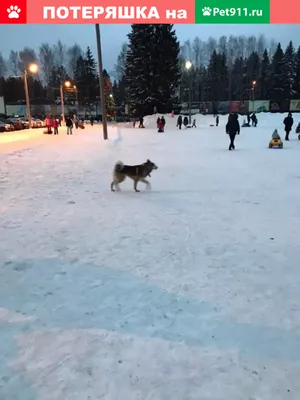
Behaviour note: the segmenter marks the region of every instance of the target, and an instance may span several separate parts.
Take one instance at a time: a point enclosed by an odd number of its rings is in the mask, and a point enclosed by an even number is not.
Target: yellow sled
[[[281,139],[273,138],[272,138],[269,143],[269,148],[278,148],[282,149],[283,147],[283,143]]]

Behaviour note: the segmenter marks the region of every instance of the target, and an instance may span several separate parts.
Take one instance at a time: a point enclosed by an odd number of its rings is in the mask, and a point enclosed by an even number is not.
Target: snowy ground
[[[224,132],[225,117],[221,117],[221,128],[209,127],[213,117],[197,117],[200,128],[178,132],[169,117],[165,134],[157,134],[153,118],[146,120],[147,130],[121,128],[119,140],[102,141],[99,127],[89,128],[72,136],[44,136],[25,143],[0,147],[0,400],[298,400],[300,389],[300,272],[299,268],[300,182],[300,142],[295,134],[282,150],[269,150],[267,146],[274,128],[282,129],[283,115],[259,115],[259,128],[243,129],[236,143],[237,151],[228,152],[228,136]],[[152,191],[133,192],[132,182],[123,182],[122,192],[110,193],[109,188],[113,163],[120,159],[129,164],[144,162],[148,157],[160,167],[151,175]],[[109,135],[116,140],[118,131],[111,127]]]

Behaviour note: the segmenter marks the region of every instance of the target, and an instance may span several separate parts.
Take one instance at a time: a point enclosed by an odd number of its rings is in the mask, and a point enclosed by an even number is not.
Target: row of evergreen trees
[[[280,42],[273,56],[271,58],[266,48],[261,57],[255,52],[251,53],[249,57],[245,58],[241,57],[235,59],[231,67],[228,64],[226,54],[214,51],[207,67],[193,68],[188,72],[183,70],[181,92],[180,91],[181,100],[187,101],[187,93],[186,88],[190,77],[189,73],[192,75],[192,99],[195,101],[241,101],[254,99],[280,101],[294,99],[300,99],[300,46],[296,53],[292,41],[283,52]]]
[[[253,51],[246,57],[242,56],[231,57],[229,62],[225,43],[223,51],[219,47],[213,51],[207,64],[194,64],[190,70],[185,69],[185,60],[182,56],[176,34],[172,25],[132,25],[127,47],[122,49],[117,65],[120,76],[119,82],[114,84],[115,97],[118,103],[128,104],[132,113],[138,115],[153,112],[155,107],[161,112],[170,112],[178,103],[187,102],[189,97],[189,83],[192,82],[192,102],[211,101],[240,101],[257,99],[279,101],[300,98],[300,46],[296,53],[292,41],[283,52],[280,42],[272,54],[269,49]]]
[[[153,112],[155,108],[160,112],[170,112],[178,103],[187,102],[189,97],[189,83],[192,82],[192,102],[260,99],[278,101],[293,99],[300,99],[300,47],[296,52],[291,41],[284,51],[280,44],[270,47],[261,35],[257,40],[253,37],[221,37],[218,42],[210,37],[207,44],[196,37],[192,44],[180,46],[173,24],[159,24],[155,25],[133,24],[128,37],[128,44],[123,45],[116,67],[118,78],[112,83],[109,74],[104,70],[106,107],[109,115],[113,115],[116,107],[128,105],[130,114],[139,116]],[[66,97],[79,100],[79,104],[89,105],[99,100],[99,81],[95,59],[90,48],[84,51],[76,45],[66,51],[69,58],[66,62],[63,44],[59,41],[52,51],[48,44],[41,45],[38,58],[33,49],[25,48],[17,54],[11,51],[10,68],[22,71],[27,62],[39,62],[41,75],[37,77],[29,77],[29,89],[32,102],[38,104],[55,101],[59,102],[59,88],[62,81],[70,80],[77,87],[76,93],[66,93]],[[13,77],[7,78],[1,77],[0,82],[0,94],[4,95],[7,103],[24,100],[23,80]],[[188,72],[185,68],[186,59],[192,60],[192,67]],[[190,51],[182,51],[185,46]],[[257,83],[252,91],[254,81]],[[190,49],[194,52],[194,59]]]

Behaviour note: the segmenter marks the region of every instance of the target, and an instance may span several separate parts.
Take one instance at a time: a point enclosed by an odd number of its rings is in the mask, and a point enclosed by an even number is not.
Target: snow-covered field
[[[168,117],[165,134],[157,134],[153,117],[145,119],[147,129],[141,130],[123,126],[109,128],[110,141],[103,142],[100,127],[89,128],[72,136],[46,136],[0,152],[0,400],[299,400],[300,386],[300,230],[300,142],[294,132],[282,150],[271,150],[266,147],[273,131],[277,127],[283,136],[282,122],[284,115],[259,115],[259,128],[244,128],[236,139],[236,151],[228,152],[228,138],[224,131],[225,117],[221,117],[219,128],[208,126],[214,121],[211,116],[196,118],[200,128],[176,131],[174,120]],[[111,170],[117,159],[132,164],[144,162],[148,157],[160,167],[151,176],[152,191],[134,192],[132,182],[125,181],[120,192],[110,193]]]

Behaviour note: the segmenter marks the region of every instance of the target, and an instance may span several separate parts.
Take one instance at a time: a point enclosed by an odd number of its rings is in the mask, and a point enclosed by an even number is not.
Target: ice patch
[[[33,320],[33,317],[30,317],[23,314],[10,312],[9,310],[2,308],[0,308],[0,322],[14,323],[30,321],[31,320]]]

